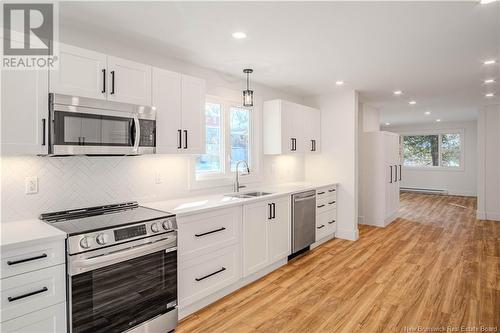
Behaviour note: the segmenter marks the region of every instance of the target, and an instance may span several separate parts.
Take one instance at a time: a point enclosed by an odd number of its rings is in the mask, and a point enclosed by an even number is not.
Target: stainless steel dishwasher
[[[292,195],[292,257],[302,250],[307,250],[308,247],[315,242],[316,220],[316,191],[313,190]]]

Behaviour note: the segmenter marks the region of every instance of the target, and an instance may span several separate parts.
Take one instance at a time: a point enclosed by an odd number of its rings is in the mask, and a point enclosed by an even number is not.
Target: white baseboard
[[[335,238],[335,234],[331,234],[331,235],[325,237],[312,244],[310,247],[310,249],[313,249],[334,238]]]
[[[204,298],[196,302],[186,306],[185,307],[179,304],[179,320],[184,318],[193,313],[199,310],[237,290],[248,284],[257,280],[284,265],[288,263],[288,258],[283,258],[275,263],[259,271],[241,279],[234,283]]]
[[[486,220],[486,213],[483,211],[477,211],[476,214],[476,218],[480,220]]]
[[[359,231],[356,226],[356,228],[355,230],[351,229],[343,229],[337,228],[337,230],[334,237],[347,240],[355,241],[359,239]]]
[[[487,220],[500,221],[500,212],[486,212],[486,217],[485,219]]]

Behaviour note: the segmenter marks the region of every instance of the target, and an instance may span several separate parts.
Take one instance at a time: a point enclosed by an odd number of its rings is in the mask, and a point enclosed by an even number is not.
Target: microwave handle
[[[135,154],[136,152],[137,154],[140,141],[140,123],[137,115],[135,115],[133,119],[134,119],[134,124],[135,126],[133,127],[135,132],[134,135],[134,145],[133,149]]]

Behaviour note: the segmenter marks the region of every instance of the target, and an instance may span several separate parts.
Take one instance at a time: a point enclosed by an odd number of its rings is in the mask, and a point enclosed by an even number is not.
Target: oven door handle
[[[79,259],[70,261],[69,270],[68,274],[71,276],[102,267],[131,259],[162,250],[169,252],[177,250],[177,247],[171,247],[172,243],[176,242],[177,237],[168,237],[162,240],[118,251],[107,254],[97,256],[79,260]]]

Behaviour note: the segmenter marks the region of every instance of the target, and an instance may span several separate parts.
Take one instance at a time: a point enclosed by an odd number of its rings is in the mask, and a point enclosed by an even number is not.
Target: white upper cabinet
[[[321,114],[320,110],[308,107],[305,107],[303,126],[304,126],[304,134],[305,152],[312,153],[316,153],[320,152],[321,134]]]
[[[58,69],[50,71],[50,92],[68,95],[108,100],[141,105],[151,105],[151,66],[119,58],[61,43],[60,48],[60,60]]]
[[[156,108],[157,116],[157,147],[156,152],[162,154],[174,153],[201,154],[205,153],[205,81],[201,79],[168,71],[157,68],[153,68],[152,105]]]
[[[13,70],[11,71],[2,71],[1,80],[1,115],[2,119],[1,124],[1,150],[3,155],[20,154],[29,154],[27,155],[46,154],[48,150],[48,72],[43,70]]]
[[[319,110],[314,109],[298,104],[283,100],[273,100],[264,102],[263,126],[264,124],[264,154],[271,154],[304,153],[318,151],[319,147],[320,133],[320,121]]]
[[[153,79],[152,94],[152,104],[156,109],[157,132],[156,137],[156,153],[180,153],[182,148],[181,144],[182,136],[182,131],[181,116],[182,112],[181,103],[181,74],[157,68],[153,68],[152,75]]]
[[[182,75],[181,95],[182,113],[183,148],[187,153],[194,154],[204,154],[205,152],[205,81],[191,76]]]
[[[100,99],[106,99],[107,97],[105,86],[107,62],[107,56],[104,54],[60,43],[59,69],[50,71],[50,88],[51,92],[69,95]]]
[[[116,57],[108,56],[107,60],[109,75],[109,80],[107,84],[109,93],[108,94],[108,100],[116,101],[141,105],[151,105],[151,66]]]
[[[288,256],[291,251],[291,238],[290,197],[287,196],[243,206],[243,258],[244,276],[247,276],[260,270]]]

